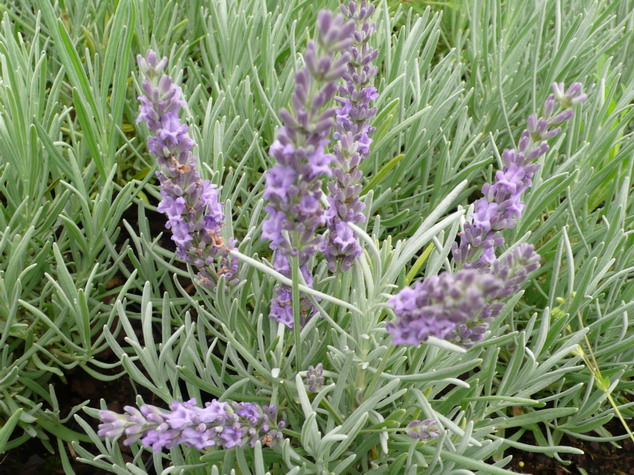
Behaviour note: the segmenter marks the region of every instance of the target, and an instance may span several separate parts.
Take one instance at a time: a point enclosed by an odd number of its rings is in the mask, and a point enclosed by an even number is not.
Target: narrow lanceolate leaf
[[[17,424],[20,419],[23,409],[20,408],[12,414],[0,430],[0,454],[5,452],[6,445],[14,430]]]

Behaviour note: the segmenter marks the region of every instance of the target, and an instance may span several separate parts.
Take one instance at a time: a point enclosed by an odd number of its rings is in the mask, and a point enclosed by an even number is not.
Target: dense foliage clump
[[[0,33],[0,453],[10,462],[18,451],[43,446],[69,474],[82,466],[117,473],[428,473],[510,473],[511,450],[545,454],[563,463],[581,451],[567,441],[615,442],[632,436],[630,430],[634,336],[628,317],[634,309],[634,130],[634,64],[631,59],[634,13],[632,2],[380,1],[268,2],[264,0],[68,2],[18,0],[4,7]],[[112,389],[82,401],[67,396],[77,376]]]

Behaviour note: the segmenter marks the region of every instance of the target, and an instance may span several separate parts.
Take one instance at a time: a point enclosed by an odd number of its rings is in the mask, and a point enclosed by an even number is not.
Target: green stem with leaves
[[[589,360],[580,345],[578,354],[579,354],[594,377],[597,388],[603,392],[612,406],[616,414],[632,441],[634,441],[634,435],[629,427],[611,394],[610,387],[611,383],[609,377],[603,377],[600,370],[589,340],[587,334],[583,336],[592,360]],[[580,311],[577,311],[577,314],[581,329],[585,328],[584,327],[582,316]]]

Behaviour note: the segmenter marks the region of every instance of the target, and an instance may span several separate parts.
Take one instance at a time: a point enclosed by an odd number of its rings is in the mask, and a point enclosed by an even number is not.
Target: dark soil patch
[[[513,449],[506,452],[513,455],[513,460],[507,468],[515,472],[536,475],[634,475],[634,442],[629,438],[618,442],[619,448],[609,443],[603,443],[591,442],[573,438],[566,436],[561,444],[578,448],[584,451],[583,455],[562,454],[562,459],[571,463],[567,465],[563,465],[555,459],[543,454],[531,453]],[[619,420],[615,418],[605,426],[613,434],[623,434],[625,431]],[[522,442],[534,444],[534,440],[522,440]],[[533,437],[525,437],[529,439]]]
[[[66,374],[68,384],[64,384],[59,381],[55,385],[56,394],[59,401],[61,413],[64,417],[75,406],[87,400],[90,407],[99,407],[99,400],[104,397],[108,402],[108,408],[115,411],[122,412],[124,406],[134,403],[136,392],[129,380],[125,377],[109,382],[100,381],[93,378],[82,370],[72,370]],[[39,439],[32,439],[0,457],[0,474],[25,475],[33,475],[64,474],[59,454],[50,454]],[[77,462],[71,445],[66,443],[66,451],[72,463],[72,467],[77,475],[98,475],[109,473],[92,466]],[[99,422],[80,411],[78,415],[91,424],[95,430]],[[80,433],[84,433],[83,429],[73,420],[65,424],[70,428]],[[153,399],[151,394],[141,388],[137,388],[147,402],[152,403]],[[121,446],[125,454],[128,449]]]

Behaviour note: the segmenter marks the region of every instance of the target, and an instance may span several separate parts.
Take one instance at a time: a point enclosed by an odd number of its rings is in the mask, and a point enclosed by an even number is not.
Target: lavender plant
[[[293,175],[274,154],[278,164],[266,176],[265,196],[268,206],[264,232],[272,230],[279,242],[273,245],[275,271],[243,252],[232,254],[263,275],[246,283],[250,293],[241,295],[250,304],[245,308],[219,293],[213,299],[181,293],[198,317],[195,323],[187,316],[180,321],[179,333],[170,337],[169,348],[157,365],[143,349],[148,343],[126,330],[139,360],[135,369],[153,368],[145,384],[167,401],[185,399],[205,387],[234,401],[236,392],[272,403],[286,414],[285,439],[270,451],[262,449],[263,440],[255,441],[252,452],[237,446],[235,451],[207,450],[201,461],[248,471],[250,465],[319,473],[390,467],[395,470],[423,468],[428,474],[446,468],[502,473],[508,458],[488,465],[480,460],[493,456],[500,447],[517,444],[494,427],[516,427],[514,418],[504,412],[506,405],[528,400],[557,378],[578,371],[573,354],[581,334],[562,342],[542,341],[535,348],[535,362],[518,363],[524,373],[521,383],[504,375],[498,392],[477,382],[480,377],[492,378],[498,362],[494,352],[486,350],[501,341],[513,341],[518,348],[525,344],[526,333],[509,332],[503,322],[514,314],[512,310],[529,275],[540,266],[533,245],[519,243],[489,265],[470,264],[455,273],[437,273],[450,251],[460,225],[461,209],[443,217],[465,194],[465,182],[449,190],[407,240],[393,244],[389,238],[378,245],[377,237],[391,228],[377,216],[372,237],[355,227],[369,251],[356,257],[360,265],[352,267],[351,289],[326,293],[310,288],[312,272],[323,273],[323,269],[303,265],[317,260],[318,226],[308,219],[311,232],[291,233],[295,227],[275,228],[270,213],[287,200],[286,187],[274,185],[276,176]],[[301,330],[287,354],[283,326],[267,325],[259,295],[266,295],[270,277],[288,287],[289,277],[302,288],[304,308],[317,308],[324,319],[311,319]],[[412,258],[433,242],[434,250],[428,253],[427,279],[393,300],[409,313],[407,326],[398,320],[387,327],[401,330],[403,338],[418,344],[425,339],[431,345],[394,347],[381,322],[387,294],[399,280]],[[527,412],[516,424],[537,424],[541,421],[570,417],[577,409],[568,406]],[[185,369],[170,381],[171,390],[162,390],[167,361],[184,349],[187,356],[177,358]],[[153,314],[149,285],[144,293],[144,322]],[[187,458],[188,451],[174,443],[169,451],[171,459]],[[257,330],[255,335],[236,333],[238,318]],[[426,313],[438,315],[436,331],[424,327]],[[304,196],[321,196],[317,186],[306,180]],[[482,341],[484,331],[496,319],[495,337]],[[292,356],[304,350],[306,366],[299,365]],[[181,377],[187,381],[187,395],[174,384]],[[372,192],[365,199],[371,210],[378,210]],[[111,339],[115,352],[123,358],[127,351]],[[195,354],[186,350],[192,340],[201,345]],[[221,308],[231,308],[240,316],[227,318]],[[224,375],[227,365],[238,374],[235,378]],[[297,117],[282,114],[284,127]],[[212,349],[221,346],[225,352],[221,360]],[[130,418],[107,413],[112,422]],[[119,318],[128,323],[129,318],[121,305]],[[161,326],[170,329],[170,322],[163,313]],[[114,461],[118,456],[114,445],[108,455]],[[463,376],[475,368],[483,368],[477,375]],[[319,206],[319,224],[327,223]],[[565,454],[567,449],[557,445],[552,450]],[[288,152],[295,154],[295,146],[289,140]],[[537,315],[531,318],[529,335],[534,327]],[[331,156],[327,161],[335,167],[339,165]],[[414,455],[404,457],[404,446]],[[293,297],[287,292],[287,310]],[[379,130],[377,144],[384,147],[381,137]],[[293,323],[304,323],[294,314]],[[491,424],[479,421],[496,417]],[[304,249],[311,253],[302,261]],[[199,432],[210,430],[206,424]],[[326,170],[319,178],[328,178]]]
[[[52,460],[67,460],[65,442],[89,440],[67,422],[86,404],[59,404],[73,371],[89,372],[94,381],[102,382],[112,379],[111,366],[102,356],[108,347],[102,330],[111,318],[110,307],[103,302],[124,295],[134,284],[130,274],[120,276],[122,286],[107,287],[119,272],[117,263],[124,259],[123,250],[116,247],[115,242],[122,242],[120,221],[142,187],[138,182],[119,183],[114,160],[122,143],[111,125],[121,123],[120,108],[126,99],[120,92],[128,77],[128,55],[124,54],[110,60],[121,77],[103,74],[90,85],[120,90],[107,100],[94,104],[95,92],[78,87],[68,95],[75,71],[67,60],[70,53],[49,49],[50,41],[58,41],[66,31],[58,29],[43,33],[51,17],[56,18],[53,7],[47,3],[38,5],[38,19],[4,11],[0,25],[0,446],[2,471],[23,471],[26,461],[15,460],[18,453],[55,454]],[[132,38],[129,31],[112,38],[111,48],[117,48]],[[99,122],[87,130],[83,122],[89,115],[95,122],[107,114],[112,123]],[[86,110],[95,105],[94,114],[80,115],[71,110],[74,101]],[[120,21],[132,15],[129,6],[122,5],[116,17]],[[24,18],[24,32],[14,20],[18,17]],[[90,146],[98,140],[101,147]]]
[[[320,224],[309,235],[318,237],[304,270],[292,257],[275,269],[277,250],[261,239],[268,201],[265,172],[274,160],[266,155],[286,119],[276,117],[293,96],[298,58],[313,32],[318,13],[311,1],[191,0],[174,9],[171,1],[76,2],[16,1],[6,6],[0,29],[0,447],[2,468],[20,473],[30,453],[44,459],[38,469],[76,474],[80,462],[113,473],[343,473],[511,473],[522,471],[508,449],[540,453],[575,464],[583,441],[616,443],[628,434],[607,423],[614,417],[631,418],[632,329],[627,320],[634,309],[632,177],[634,73],[629,56],[634,24],[630,2],[543,1],[537,9],[527,2],[474,1],[465,9],[400,1],[344,3],[353,43],[377,56],[362,68],[351,44],[330,102],[319,107],[318,116],[334,106],[335,130],[323,134],[331,172],[318,176]],[[543,85],[562,80],[584,82],[590,96],[558,136],[548,138],[549,154],[519,163],[520,143],[505,146],[516,155],[491,177],[482,210],[514,219],[514,227],[494,226],[481,236],[506,242],[490,251],[465,241],[467,259],[457,263],[451,245],[460,246],[479,209],[464,211],[498,154],[495,144],[505,144],[547,93]],[[160,81],[170,75],[182,90],[176,109],[150,136],[169,145],[161,157],[148,153],[145,123],[136,125],[137,94],[130,78],[134,54],[150,49],[168,54],[172,67],[149,81],[162,99],[147,110],[172,104],[174,86]],[[351,68],[376,74],[363,86],[351,75],[356,91],[376,87],[382,94],[361,102],[369,114],[358,145],[365,158],[338,154],[337,109],[352,119],[346,80]],[[157,239],[165,221],[151,203],[165,200],[162,190],[174,201],[165,203],[188,253],[213,214],[214,232],[228,243],[201,269],[175,244]],[[191,190],[213,190],[214,200],[181,210],[177,186],[166,189],[155,178],[156,167],[165,178],[195,185]],[[276,288],[290,289],[294,331],[268,317]],[[537,150],[551,130],[568,90],[558,85],[545,132],[537,117],[528,127],[541,137],[527,148]],[[520,173],[535,165],[530,191],[511,197],[521,212],[504,211],[501,190],[527,185]],[[212,290],[196,292],[189,267],[174,264],[173,246],[195,271],[208,272]],[[345,232],[329,229],[328,213],[334,213],[332,187],[351,205],[337,214]],[[401,302],[415,331],[391,313],[390,298]],[[345,249],[328,258],[327,239],[341,234]],[[188,148],[186,136],[197,145],[169,160],[174,137]],[[387,323],[418,344],[394,345]],[[223,259],[241,260],[237,275],[222,274]],[[423,323],[446,323],[443,339],[424,329]],[[393,297],[399,288],[411,285],[410,300]],[[198,177],[163,169],[191,166]],[[337,173],[358,161],[355,172],[341,180]],[[215,285],[216,278],[236,280],[239,286]],[[59,385],[83,403],[59,396]],[[184,130],[184,96],[187,100],[188,130]],[[423,311],[438,315],[439,321],[424,320]],[[135,396],[121,390],[130,379]],[[211,176],[218,188],[201,184]],[[239,251],[229,240],[239,235]]]

